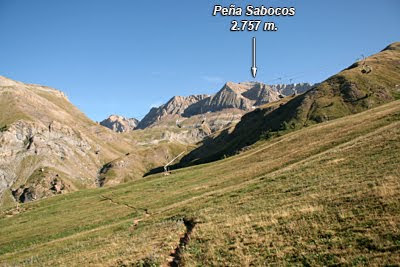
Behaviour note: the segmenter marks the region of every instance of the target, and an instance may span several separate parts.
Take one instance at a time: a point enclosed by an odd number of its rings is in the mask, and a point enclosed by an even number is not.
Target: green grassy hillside
[[[400,102],[399,100],[357,114],[315,125],[268,140],[259,142],[257,147],[232,157],[211,163],[177,170],[168,176],[160,174],[113,187],[80,191],[25,204],[13,209],[2,210],[0,217],[0,263],[4,265],[117,265],[124,266],[153,264],[157,265],[178,264],[207,266],[292,265],[395,265],[400,261]]]
[[[363,111],[400,98],[400,41],[389,46],[382,51],[363,60],[355,63],[348,68],[322,82],[307,92],[292,99],[275,110],[262,107],[243,116],[241,121],[231,133],[225,132],[218,136],[204,141],[202,146],[192,152],[182,159],[182,166],[207,162],[222,158],[236,153],[247,146],[251,145],[261,139],[277,136],[318,123],[332,120]]]

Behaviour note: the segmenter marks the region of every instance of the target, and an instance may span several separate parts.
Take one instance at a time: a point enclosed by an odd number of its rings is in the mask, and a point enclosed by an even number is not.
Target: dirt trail
[[[171,261],[169,262],[169,266],[174,267],[182,266],[181,265],[182,255],[183,251],[188,244],[189,243],[191,234],[196,224],[196,223],[193,219],[189,219],[183,218],[183,221],[186,228],[185,234],[181,237],[178,245],[175,249],[170,255],[171,257]]]

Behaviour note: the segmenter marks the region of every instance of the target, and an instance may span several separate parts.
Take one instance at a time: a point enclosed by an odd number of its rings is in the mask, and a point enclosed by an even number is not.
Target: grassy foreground
[[[174,171],[171,176],[155,175],[114,187],[81,191],[21,205],[17,208],[2,210],[0,217],[0,265],[134,265],[167,265],[175,263],[189,266],[198,265],[242,266],[255,265],[336,265],[387,265],[400,263],[400,100],[354,115],[308,127],[271,140],[257,143],[253,148],[236,156],[215,162]]]

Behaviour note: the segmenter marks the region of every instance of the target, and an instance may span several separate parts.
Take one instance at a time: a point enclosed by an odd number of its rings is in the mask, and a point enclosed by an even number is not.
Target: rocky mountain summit
[[[139,122],[137,119],[133,118],[126,118],[122,116],[116,115],[110,115],[108,118],[100,122],[100,125],[104,126],[114,131],[115,132],[126,132],[134,130],[137,126]]]

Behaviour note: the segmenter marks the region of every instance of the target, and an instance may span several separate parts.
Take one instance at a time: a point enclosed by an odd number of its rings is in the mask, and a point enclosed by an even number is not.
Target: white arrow
[[[257,73],[256,60],[256,39],[257,38],[253,37],[252,42],[252,64],[251,71],[253,78],[255,78]]]

